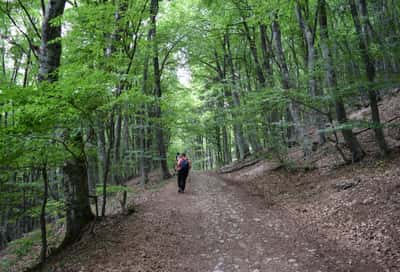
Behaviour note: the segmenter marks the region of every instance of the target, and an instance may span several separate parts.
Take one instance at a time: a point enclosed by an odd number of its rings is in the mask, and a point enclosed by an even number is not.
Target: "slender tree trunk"
[[[1,72],[5,79],[7,73],[6,66],[6,53],[5,42],[3,39],[1,42],[0,53],[1,51],[1,62],[2,72]],[[4,30],[5,34],[6,36],[7,34],[7,29]]]
[[[283,49],[282,44],[280,25],[276,17],[272,24],[272,28],[275,46],[276,56],[277,56],[277,60],[280,66],[282,87],[285,90],[289,90],[292,88],[290,78],[289,71]],[[303,146],[305,156],[308,156],[311,152],[311,147],[310,142],[306,133],[303,126],[300,114],[300,106],[293,102],[290,102],[288,109],[295,125],[295,130],[298,137]]]
[[[87,154],[86,159],[87,159],[88,175],[88,180],[89,194],[92,196],[96,194],[96,188],[99,177],[98,172],[99,174],[98,163],[98,159],[97,155],[92,153],[93,154]],[[88,147],[93,150],[97,148],[94,146]]]
[[[306,64],[307,62],[309,92],[312,97],[317,97],[323,95],[319,89],[317,84],[315,66],[316,68],[316,57],[315,38],[315,34],[312,28],[304,17],[302,11],[304,7],[297,1],[296,10],[297,18],[301,29],[303,33],[304,38],[307,45],[307,53]],[[324,120],[320,113],[313,111],[314,121],[319,130],[325,129]],[[320,144],[324,144],[326,141],[325,133],[321,131],[319,133],[320,140]],[[307,5],[306,9],[310,8]]]
[[[268,78],[266,79],[270,86],[274,85],[273,84],[273,70],[271,64],[272,52],[271,46],[267,45],[270,43],[268,43],[267,26],[264,24],[260,24],[260,31],[261,47],[263,59],[263,66]]]
[[[105,152],[105,157],[103,175],[102,180],[103,178],[103,190],[102,195],[103,199],[102,206],[101,215],[103,218],[106,214],[107,192],[107,190],[108,180],[110,176],[110,172],[112,155],[112,149],[114,145],[115,137],[115,132],[114,127],[115,129],[114,120],[114,113],[110,113],[110,121],[108,125],[108,146],[106,151]],[[105,137],[104,139],[101,139],[101,141],[106,141]],[[104,138],[104,133],[103,136]]]
[[[161,119],[162,112],[161,111],[161,100],[162,96],[161,83],[161,73],[159,64],[158,41],[156,40],[157,30],[157,23],[156,19],[158,12],[158,0],[151,0],[150,13],[151,19],[152,33],[151,38],[153,49],[153,58],[154,80],[154,93],[157,99],[155,107],[155,116],[158,120],[158,123],[155,129],[156,131],[156,136],[162,174],[163,179],[167,179],[171,177],[168,167],[167,160],[167,154],[165,142],[164,135],[163,125]]]
[[[230,38],[227,32],[225,35],[226,57],[227,64],[230,68],[230,75],[231,73],[230,80],[231,78],[233,104],[237,109],[241,107],[239,88],[237,81],[237,74],[235,70],[235,66],[233,60],[233,56],[230,44]],[[259,152],[262,148],[260,143],[256,136],[255,127],[253,123],[248,123],[248,142],[250,143],[251,147],[254,152]],[[250,152],[246,146],[244,152],[245,152],[244,157]]]
[[[246,37],[249,43],[250,49],[253,59],[255,66],[257,78],[259,83],[260,83],[261,87],[265,87],[266,79],[262,70],[257,51],[257,46],[255,40],[251,35],[250,30],[246,21],[243,21],[243,24],[245,32]]]
[[[356,31],[358,35],[361,52],[365,66],[367,78],[371,86],[374,82],[376,73],[375,69],[375,65],[373,57],[370,52],[369,48],[370,46],[371,32],[368,13],[367,12],[367,5],[365,0],[360,0],[361,22],[358,12],[357,7],[354,0],[349,0],[350,4],[351,12]],[[370,103],[371,112],[374,132],[375,132],[375,138],[380,150],[383,155],[387,155],[389,151],[381,124],[378,103],[377,96],[377,92],[370,86],[368,86],[368,96]]]
[[[116,111],[116,119],[114,133],[115,138],[114,140],[113,167],[113,171],[114,181],[116,185],[121,185],[122,183],[122,179],[121,174],[122,170],[120,156],[121,139],[122,127],[122,117],[121,108],[117,106]]]
[[[19,72],[20,66],[20,60],[21,59],[17,58],[14,60],[14,64],[13,75],[12,73],[10,84],[14,84],[16,83]]]
[[[233,124],[234,138],[237,149],[237,158],[240,159],[244,159],[247,154],[249,154],[249,147],[243,133],[243,128],[240,122],[233,117],[235,116],[232,116],[233,120]],[[227,101],[229,101],[233,100],[233,96],[230,90],[229,91],[227,87],[225,87],[224,95]],[[229,102],[231,110],[235,107],[233,102]]]
[[[26,87],[28,84],[29,75],[29,71],[31,64],[31,49],[29,49],[27,56],[27,60],[24,72],[23,85],[23,87]]]
[[[148,183],[149,179],[150,163],[150,159],[148,158],[150,151],[150,146],[151,130],[149,122],[146,114],[151,115],[149,108],[145,103],[143,103],[139,112],[139,119],[138,117],[139,124],[139,135],[140,157],[140,166],[141,182],[143,186]],[[149,95],[148,76],[149,78],[149,56],[146,52],[143,69],[142,94]],[[148,32],[147,37],[147,41],[150,42],[152,34],[152,27]]]
[[[48,196],[48,188],[49,184],[46,165],[42,169],[43,187],[44,189],[42,203],[40,216],[41,236],[41,246],[40,259],[43,264],[46,260],[47,256],[47,250],[48,246],[47,241],[46,218],[46,208]]]
[[[229,35],[227,40],[228,64],[231,69],[231,76],[232,84],[234,91],[233,93],[237,95],[239,101],[238,108],[241,106],[246,106],[244,99],[242,103],[240,100],[240,95],[244,93],[240,91],[245,89],[244,84],[242,84],[243,80],[241,80],[241,74],[240,61],[235,65],[233,61],[233,56],[232,51],[230,46]],[[251,148],[254,153],[262,152],[262,146],[258,137],[257,128],[257,120],[255,117],[250,123],[249,121],[245,127],[246,129],[246,138],[247,138]],[[264,87],[265,83],[264,81],[263,85]]]
[[[100,185],[101,183],[103,187],[102,193],[103,195],[102,203],[102,207],[104,207],[104,215],[103,212],[103,208],[101,213],[103,217],[105,215],[106,195],[106,190],[108,175],[109,162],[107,162],[110,152],[107,152],[106,146],[105,127],[105,126],[102,120],[98,120],[97,144],[98,165],[100,181]],[[107,151],[110,151],[109,147]]]
[[[325,63],[326,74],[328,85],[332,93],[337,85],[336,74],[334,68],[330,49],[328,45],[329,41],[329,36],[328,25],[325,0],[320,0],[319,5],[320,10],[319,15],[319,19],[321,43],[322,52]],[[356,137],[353,132],[351,128],[345,128],[341,130],[341,131],[346,144],[349,148],[352,154],[352,162],[360,161],[365,155]],[[335,105],[336,113],[339,124],[343,125],[348,121],[346,112],[344,104],[342,98],[336,94],[333,93],[333,96],[335,100]]]
[[[123,176],[124,180],[126,180],[130,177],[132,176],[132,172],[133,168],[131,166],[132,162],[131,161],[131,155],[130,155],[132,150],[131,147],[131,142],[134,143],[134,141],[131,141],[131,137],[129,127],[134,125],[130,125],[130,118],[126,115],[124,116],[123,129],[123,150],[122,157],[120,157],[124,160],[123,165]]]
[[[227,99],[231,99],[232,103],[231,104],[231,108],[240,108],[240,98],[237,92],[236,87],[236,81],[234,75],[234,70],[232,58],[229,51],[228,47],[229,39],[226,33],[224,40],[224,70],[222,78],[225,82],[227,79],[227,72],[228,68],[230,68],[232,88],[225,87],[224,93]],[[247,140],[246,140],[243,132],[243,128],[241,124],[238,120],[234,120],[234,128],[235,138],[239,153],[239,159],[244,159],[250,152]]]
[[[139,166],[141,177],[141,182],[143,186],[148,183],[149,179],[148,162],[146,155],[147,146],[146,143],[146,132],[144,116],[143,117],[139,117],[139,138],[138,136],[139,144]]]
[[[232,161],[232,157],[230,145],[228,137],[228,129],[226,124],[225,124],[221,126],[220,131],[222,139],[221,154],[222,154],[221,158],[224,165],[228,164]],[[218,101],[217,107],[220,109],[224,109],[224,100],[223,96],[219,96]],[[224,112],[222,117],[224,121],[225,121],[227,117],[225,113]]]
[[[254,66],[256,71],[257,83],[257,90],[264,88],[267,84],[267,80],[260,62],[257,49],[256,38],[251,34],[250,29],[245,19],[243,24],[246,37],[249,44],[251,54],[254,62]],[[267,49],[266,36],[266,30],[265,25],[261,25],[260,29],[261,31],[261,38],[263,58],[263,64],[265,71],[270,77],[268,82],[271,82],[272,78],[272,71],[269,64],[269,53]],[[250,123],[248,129],[248,137],[251,147],[254,152],[258,152],[262,150],[262,146],[257,136],[257,131],[255,123]],[[228,41],[228,51],[232,61],[232,55],[229,44],[229,39]],[[235,78],[235,73],[231,75]],[[267,111],[265,110],[265,116]]]

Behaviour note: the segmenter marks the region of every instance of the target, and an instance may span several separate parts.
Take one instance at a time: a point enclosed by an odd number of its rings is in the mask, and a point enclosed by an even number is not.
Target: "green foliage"
[[[123,192],[134,193],[134,191],[131,187],[116,185],[107,185],[106,189],[108,195],[114,195],[114,194]],[[103,186],[102,185],[98,185],[96,188],[96,194],[98,195],[102,195],[103,190]]]
[[[34,248],[35,242],[36,242],[40,240],[40,233],[38,232],[34,232],[37,234],[27,237],[26,237],[13,241],[11,245],[10,245],[12,248],[11,253],[15,254],[20,258],[25,256],[30,253],[31,253],[33,246]]]
[[[64,205],[65,205],[64,201],[61,201],[51,200],[47,202],[46,209],[46,214],[49,216],[53,216],[55,217],[61,214],[64,210]],[[30,208],[26,211],[24,215],[30,216],[32,218],[39,218],[41,211],[42,207],[43,206],[39,205],[38,206],[34,206]]]
[[[1,261],[0,259],[0,269],[3,271],[9,271],[11,267],[15,264],[15,260],[6,259],[2,259]]]

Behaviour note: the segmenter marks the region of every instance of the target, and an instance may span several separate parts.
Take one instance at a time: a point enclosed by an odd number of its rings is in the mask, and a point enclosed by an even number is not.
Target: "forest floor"
[[[275,272],[306,271],[397,271],[371,257],[368,251],[345,245],[326,236],[323,232],[315,231],[314,224],[313,210],[323,209],[315,199],[298,204],[299,212],[293,213],[287,204],[296,200],[272,205],[257,193],[256,187],[250,191],[232,181],[225,181],[214,173],[195,173],[191,174],[186,194],[178,194],[176,185],[174,181],[169,182],[157,192],[146,196],[138,206],[136,213],[127,217],[119,216],[110,217],[96,226],[94,235],[87,234],[81,241],[52,260],[45,271],[128,271],[132,272],[159,271],[271,271]],[[302,215],[310,216],[309,220]]]

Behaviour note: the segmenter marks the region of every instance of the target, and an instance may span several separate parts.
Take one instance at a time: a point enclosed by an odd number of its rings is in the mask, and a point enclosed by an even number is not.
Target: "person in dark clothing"
[[[178,191],[179,193],[183,193],[185,190],[186,184],[186,180],[189,174],[189,172],[191,168],[191,163],[189,159],[187,158],[185,153],[182,153],[178,161],[176,171],[177,169],[178,175],[178,186],[179,190]]]

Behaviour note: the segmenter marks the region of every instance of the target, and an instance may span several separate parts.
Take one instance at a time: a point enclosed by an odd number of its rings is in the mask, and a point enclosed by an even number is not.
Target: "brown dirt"
[[[366,158],[362,163],[331,169],[320,168],[309,172],[299,172],[289,173],[283,170],[270,171],[259,173],[260,164],[241,171],[239,176],[234,173],[222,175],[229,183],[240,187],[249,194],[256,192],[258,197],[272,210],[298,225],[297,231],[321,241],[330,248],[335,248],[363,262],[367,260],[380,265],[381,268],[375,271],[400,271],[400,159],[399,154],[392,154],[393,158],[385,160],[377,160],[372,157]],[[264,162],[266,169],[270,163]]]
[[[323,237],[318,233],[307,231],[306,224],[294,217],[284,209],[275,207],[267,208],[263,199],[249,194],[241,188],[224,181],[213,174],[193,173],[186,194],[178,194],[175,182],[170,182],[157,193],[148,198],[139,205],[137,213],[128,217],[114,216],[96,225],[94,236],[88,234],[81,241],[52,260],[46,271],[153,271],[264,271],[283,272],[299,271],[383,271],[380,266],[365,258],[361,252],[346,248]]]

